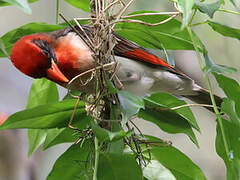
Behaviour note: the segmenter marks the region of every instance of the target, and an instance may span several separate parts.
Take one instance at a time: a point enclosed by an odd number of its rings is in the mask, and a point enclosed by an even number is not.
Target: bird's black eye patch
[[[54,52],[54,50],[52,46],[47,41],[39,39],[33,39],[31,42],[38,46],[42,51],[48,58],[50,61],[53,60],[54,60],[54,61],[57,65],[57,61],[56,56]]]

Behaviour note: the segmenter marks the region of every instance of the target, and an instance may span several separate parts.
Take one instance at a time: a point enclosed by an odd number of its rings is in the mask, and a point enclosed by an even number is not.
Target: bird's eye
[[[39,39],[35,39],[31,41],[33,43],[39,47],[42,51],[42,53],[46,55],[48,58],[51,64],[52,59],[57,65],[57,61],[56,56],[54,52],[54,50],[50,43],[45,40]]]

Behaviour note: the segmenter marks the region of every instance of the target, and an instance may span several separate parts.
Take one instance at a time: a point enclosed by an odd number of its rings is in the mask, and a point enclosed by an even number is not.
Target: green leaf
[[[231,3],[236,7],[237,6],[236,1],[237,0],[230,0]]]
[[[109,80],[107,80],[107,82],[108,92],[112,94],[116,94],[117,92],[117,88],[115,88],[115,87],[111,81]]]
[[[200,11],[203,13],[207,14],[210,18],[213,18],[214,14],[220,7],[222,3],[222,0],[218,0],[215,2],[211,3],[207,3],[201,2],[198,0],[196,0],[195,3]]]
[[[179,99],[178,98],[167,93],[160,92],[158,93],[152,93],[151,96],[147,97],[144,97],[145,103],[147,105],[151,107],[161,108],[170,109],[168,108],[173,108],[185,105],[188,104],[184,101]],[[183,121],[186,121],[193,127],[197,130],[200,131],[200,129],[194,116],[190,108],[188,107],[183,107],[172,111],[175,113],[176,113],[186,120]]]
[[[125,91],[118,91],[118,95],[120,103],[122,115],[123,116],[122,121],[123,119],[123,123],[126,123],[132,116],[137,114],[139,111],[139,110],[144,108],[144,102],[142,98],[138,96],[131,94]]]
[[[229,151],[230,154],[226,154],[226,149],[225,151],[224,143],[222,137],[222,132],[218,123],[217,127],[216,148],[217,154],[224,160],[227,170],[227,179],[230,180],[236,180],[240,178],[240,145],[239,141],[240,137],[240,127],[235,125],[235,124],[224,119],[222,119],[223,121],[224,132],[227,139],[227,143]]]
[[[240,29],[234,28],[224,25],[222,25],[222,24],[211,21],[207,21],[208,25],[211,26],[212,29],[217,32],[223,35],[223,36],[235,38],[239,40],[240,40]]]
[[[81,180],[92,179],[90,174],[93,174],[91,164],[92,153],[92,149],[94,149],[93,143],[89,140],[85,140],[83,144],[77,144],[73,145],[65,152],[59,157],[55,163],[53,168],[47,178],[47,180]]]
[[[77,134],[73,135],[73,130],[72,130],[69,128],[63,128],[57,129],[59,128],[53,128],[55,129],[51,129],[47,130],[47,136],[44,143],[43,148],[43,150],[47,150],[46,149],[53,146],[57,144],[68,142],[75,142],[73,141],[77,140],[78,135]]]
[[[8,6],[12,4],[8,3],[7,4],[8,0],[3,0],[1,1],[0,2],[0,6]],[[40,0],[28,0],[28,3],[32,3]],[[13,3],[14,1],[15,0],[12,1]],[[19,0],[16,0],[17,1]],[[11,0],[10,0],[10,1],[11,1]]]
[[[227,179],[231,180],[234,179],[239,179],[240,171],[240,145],[239,141],[240,137],[240,128],[239,123],[240,109],[240,87],[237,81],[223,75],[214,73],[214,75],[219,85],[223,90],[227,96],[228,98],[229,99],[224,99],[222,105],[222,111],[226,113],[229,117],[231,121],[228,121],[222,118],[223,124],[224,125],[220,127],[218,122],[217,129],[216,146],[216,150],[218,154],[224,161],[227,168]],[[223,139],[222,130],[223,128],[224,132],[227,142],[227,148],[229,152],[228,153],[230,154],[227,154],[225,145],[224,144]]]
[[[134,156],[129,154],[121,154],[123,155],[117,154],[105,153],[101,153],[99,159],[98,170],[97,179],[100,180],[131,180],[142,180],[142,172],[140,167],[137,163]]]
[[[221,110],[229,116],[232,122],[233,123],[238,126],[240,127],[240,120],[239,116],[238,116],[236,111],[235,102],[233,100],[226,98],[225,99],[224,97],[223,102],[221,106]]]
[[[147,166],[143,168],[143,174],[146,179],[151,180],[176,180],[176,179],[172,173],[160,163],[156,160],[151,160],[147,165]]]
[[[35,79],[32,85],[31,90],[29,94],[27,106],[27,108],[31,108],[36,107],[36,106],[50,103],[57,102],[59,98],[59,96],[56,84],[44,78],[40,79]]]
[[[38,129],[29,129],[28,132],[28,141],[29,143],[28,156],[30,156],[38,149],[40,145],[44,142],[47,135],[47,131],[46,130]]]
[[[53,146],[58,144],[65,143],[75,142],[82,134],[81,132],[77,133],[72,129],[68,127],[64,128],[60,128],[48,129],[47,132],[47,136],[45,141],[43,145],[43,150],[45,150]],[[92,120],[92,118],[88,116],[82,116],[80,121],[77,121],[77,122],[72,125],[80,130],[85,130],[89,127]]]
[[[5,6],[12,5],[6,2],[4,1],[6,0],[2,0],[1,2],[0,0],[0,6]]]
[[[41,129],[50,128],[59,128],[66,127],[69,121],[76,103],[76,100],[65,100],[65,101],[38,106],[34,108],[29,109],[18,112],[10,116],[6,122],[1,125],[0,130],[6,129],[27,128],[34,129],[38,129],[43,128]],[[74,122],[76,119],[79,121],[84,117],[86,117],[85,108],[84,102],[80,102],[75,114]]]
[[[178,4],[181,9],[183,12],[183,16],[182,27],[181,27],[182,29],[186,27],[190,19],[192,11],[193,5],[194,7],[195,0],[178,0]]]
[[[1,37],[2,40],[6,50],[8,54],[10,54],[11,49],[14,43],[22,37],[22,36],[36,33],[43,32],[49,32],[58,30],[62,29],[67,26],[65,25],[51,25],[46,23],[37,22],[33,23],[26,24],[18,28],[11,31],[10,31]],[[6,57],[6,56],[2,51],[0,48],[0,57]]]
[[[32,12],[31,8],[30,8],[27,0],[4,0],[5,2],[10,4],[11,5],[15,5],[19,8],[25,13],[27,14],[31,14]],[[2,4],[5,5],[9,5],[7,4]],[[0,5],[1,7],[1,3]]]
[[[116,122],[112,122],[111,125],[111,132],[116,132],[114,133],[121,131],[122,129],[122,128],[118,120],[120,119],[121,113],[119,107],[117,105],[113,105],[113,103],[110,108],[111,110],[110,115],[110,119],[115,120],[116,120]],[[111,153],[122,154],[124,150],[124,145],[125,147],[123,139],[118,139],[120,140],[114,141],[108,144],[108,147],[107,152]]]
[[[154,93],[149,97],[144,97],[146,110],[141,110],[139,114],[138,113],[138,117],[142,118],[155,124],[161,129],[166,132],[171,134],[182,133],[186,134],[197,147],[199,146],[196,138],[191,126],[200,131],[200,130],[199,126],[198,126],[193,114],[189,107],[185,107],[177,109],[173,111],[167,110],[170,108],[181,106],[186,104],[184,101],[180,100],[173,96],[169,94],[165,93]]]
[[[2,50],[2,52],[6,57],[10,58],[6,50],[3,40],[0,38],[0,54]]]
[[[212,72],[219,73],[233,73],[237,71],[237,69],[223,65],[216,64],[212,61],[208,55],[208,53],[204,53],[204,56],[206,65],[204,69],[204,71],[207,75],[208,74]]]
[[[214,73],[214,75],[218,83],[218,84],[222,90],[223,90],[227,97],[235,102],[235,106],[236,112],[240,118],[240,87],[237,81],[231,78],[225,76],[221,74]]]
[[[92,130],[94,134],[97,138],[98,140],[102,142],[107,142],[105,141],[109,142],[116,141],[122,139],[122,138],[127,136],[128,138],[132,133],[132,131],[126,132],[124,130],[120,130],[116,132],[112,132],[107,130],[100,127],[96,124],[92,123],[91,128],[92,126]]]
[[[28,110],[30,108],[36,107],[39,105],[41,105],[56,102],[58,101],[59,97],[58,91],[55,83],[52,82],[47,80],[48,79],[35,79],[33,83],[29,94],[27,106]],[[42,129],[30,129],[28,130],[28,134],[29,148],[28,155],[31,156],[44,141],[47,135],[47,131]]]
[[[87,12],[90,12],[90,0],[64,0],[73,6],[77,8],[79,8]]]
[[[124,150],[124,143],[123,139],[120,139],[120,140],[109,143],[108,150],[107,152],[111,153],[122,154]],[[112,123],[112,127],[111,128],[112,132],[118,132],[122,130],[122,129],[119,123]],[[115,105],[114,107],[116,107]]]
[[[159,111],[147,109],[146,110],[142,110],[138,113],[138,117],[150,122],[154,123],[156,125],[161,129],[166,132],[172,134],[183,133],[187,135],[194,144],[196,144],[197,148],[199,146],[195,135],[190,125],[184,118],[172,111],[165,111],[167,110],[160,111],[159,109]]]
[[[181,29],[181,22],[175,19],[173,19],[166,23],[156,26],[149,26],[136,23],[128,23],[130,22],[122,23],[118,23],[115,29],[116,33],[130,40],[135,42],[141,46],[146,48],[150,48],[155,49],[162,45],[167,49],[178,50],[194,50],[193,43],[188,33],[187,29]],[[134,19],[149,23],[157,23],[167,19],[170,16],[162,15],[151,15],[149,16],[133,17],[128,19]],[[204,47],[199,38],[193,33],[194,38],[197,43],[197,47],[203,52]],[[135,14],[148,13],[154,13],[154,11],[140,11],[129,14],[131,15]]]
[[[206,180],[206,178],[200,168],[196,165],[184,154],[173,146],[158,146],[157,147],[157,143],[155,143],[156,145],[152,146],[150,146],[148,150],[144,150],[143,152],[147,157],[148,155],[148,151],[149,149],[151,153],[151,160],[155,160],[159,163],[161,164],[169,170],[170,170],[172,174],[177,178],[175,179],[184,180]],[[152,142],[162,142],[162,140],[158,138],[149,136],[146,136],[146,141]]]

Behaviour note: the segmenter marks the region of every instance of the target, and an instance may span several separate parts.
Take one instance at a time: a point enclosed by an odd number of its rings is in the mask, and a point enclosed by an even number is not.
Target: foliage
[[[173,146],[166,143],[160,139],[146,135],[136,135],[133,130],[126,131],[116,122],[108,129],[103,128],[91,117],[87,115],[84,102],[80,101],[75,111],[72,125],[78,129],[77,133],[68,127],[68,122],[75,108],[76,100],[69,96],[59,101],[58,92],[55,84],[44,79],[34,81],[29,97],[27,108],[12,115],[0,126],[0,130],[24,128],[28,129],[29,147],[29,155],[33,154],[38,147],[43,144],[43,149],[45,150],[57,144],[69,142],[79,142],[74,144],[58,158],[47,180],[64,179],[92,179],[94,171],[93,166],[96,161],[96,155],[99,154],[97,176],[98,180],[119,179],[150,179],[205,180],[206,178],[200,168],[191,161],[188,157]],[[213,20],[214,14],[224,5],[224,0],[219,0],[209,3],[196,0],[175,0],[177,7],[182,13],[182,20],[173,19],[163,24],[155,26],[148,26],[143,24],[124,22],[118,23],[115,28],[115,32],[147,48],[170,50],[193,50],[197,53],[200,65],[205,74],[211,94],[212,90],[208,75],[213,74],[221,88],[227,96],[224,100],[220,112],[212,99],[217,119],[217,126],[216,149],[218,155],[224,160],[227,170],[227,180],[240,179],[240,147],[239,143],[240,133],[240,87],[237,81],[222,74],[225,73],[233,73],[237,69],[216,64],[210,58],[206,48],[197,35],[193,30],[193,20],[195,16],[202,13],[208,16],[204,22],[197,23],[197,25],[204,24],[212,28],[215,32],[227,37],[240,39],[240,29],[227,26]],[[120,101],[120,107],[112,106],[111,118],[115,121],[120,113],[123,119],[122,125],[127,126],[133,116],[137,116],[156,125],[164,131],[171,134],[182,133],[186,134],[196,146],[199,146],[193,130],[201,131],[191,110],[184,101],[166,93],[155,93],[145,97],[139,97],[123,91],[119,91],[109,82],[109,93],[113,94],[117,93]],[[0,38],[0,57],[8,57],[14,43],[24,35],[40,32],[49,32],[62,29],[67,25],[54,25],[38,22],[34,22],[22,26],[7,33]],[[29,1],[23,0],[16,1],[12,0],[0,1],[0,6],[16,5],[26,13],[32,13],[28,3],[36,2],[36,0]],[[147,23],[158,23],[167,19],[169,15],[146,15],[129,18]],[[142,157],[145,167],[141,162],[137,162],[135,157],[139,155],[138,148],[132,141],[132,150],[124,145],[125,140],[134,137],[138,140],[141,148]],[[70,4],[85,11],[89,12],[89,0],[82,1],[78,0],[65,0]],[[152,13],[152,11],[137,11],[130,14]],[[225,120],[220,113],[226,114],[230,120]],[[98,149],[94,143],[94,137],[98,140]],[[235,0],[229,0],[233,5],[237,7]],[[201,57],[201,52],[205,60],[205,66]]]

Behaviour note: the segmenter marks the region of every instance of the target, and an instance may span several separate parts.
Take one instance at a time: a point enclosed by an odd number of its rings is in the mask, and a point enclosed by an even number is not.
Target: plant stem
[[[97,137],[94,138],[95,150],[95,158],[94,169],[93,180],[97,180],[97,172],[98,166],[99,156],[98,141]]]
[[[60,23],[59,22],[59,0],[56,0],[56,24]]]
[[[238,12],[230,10],[223,9],[219,9],[216,11],[229,13],[231,14],[240,15],[240,12]]]
[[[228,145],[224,129],[222,120],[221,115],[216,105],[216,102],[215,101],[213,92],[210,80],[208,76],[206,74],[206,79],[210,94],[210,96],[213,106],[218,122],[220,129],[222,134],[223,142],[225,149],[227,157],[229,157],[230,153],[228,146]]]
[[[197,10],[198,9],[195,9],[191,18],[189,21],[189,24],[191,24],[196,14]]]
[[[208,22],[206,21],[202,21],[204,22],[201,22],[189,25],[191,26],[191,27],[205,24]]]
[[[201,57],[199,50],[193,37],[192,31],[190,27],[188,25],[187,29],[191,39],[193,43],[193,44],[197,57],[201,70],[203,71],[204,67],[204,63],[203,65]]]
[[[210,80],[208,75],[206,73],[205,77],[208,87],[214,111],[216,115],[217,119],[222,135],[225,151],[227,155],[227,157],[229,156],[230,152],[228,147],[228,143],[227,142],[225,133],[222,120],[221,115],[216,104],[214,96],[213,91]],[[191,28],[188,25],[187,29],[191,39],[193,43],[194,48],[197,56],[198,62],[199,60],[200,67],[203,72],[204,69],[204,64],[203,64],[201,56],[198,48],[197,47],[195,40],[194,40]]]

